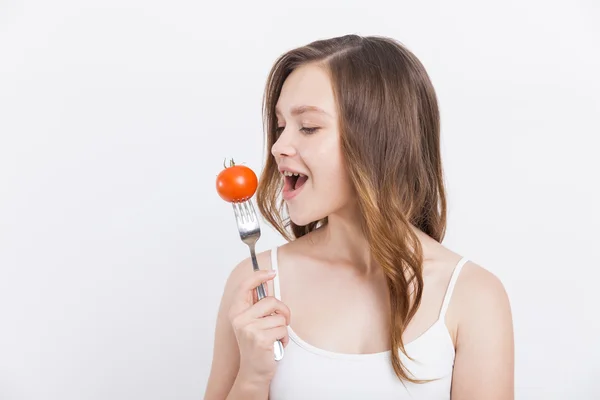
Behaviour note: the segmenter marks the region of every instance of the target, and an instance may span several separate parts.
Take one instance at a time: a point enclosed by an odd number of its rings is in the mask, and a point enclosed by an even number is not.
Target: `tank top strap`
[[[467,258],[463,257],[457,264],[455,267],[451,277],[444,297],[439,316],[440,320],[444,319],[451,299],[456,282],[461,271],[464,266],[468,260]]]
[[[277,251],[278,247],[277,246],[271,249],[271,269],[277,271],[278,273],[278,266]],[[274,294],[275,298],[276,298],[281,301],[279,274],[277,273],[274,278],[273,280]]]

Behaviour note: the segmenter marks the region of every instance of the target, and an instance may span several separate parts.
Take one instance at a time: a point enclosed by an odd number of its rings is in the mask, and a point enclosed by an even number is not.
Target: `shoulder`
[[[229,276],[229,280],[237,281],[242,280],[247,277],[252,273],[253,269],[251,258],[249,257],[243,259],[234,267]],[[257,261],[260,269],[262,270],[271,269],[271,249],[256,253]]]
[[[225,287],[225,296],[236,291],[239,286],[247,279],[250,278],[253,272],[253,265],[250,257],[243,259],[233,268],[228,277]],[[258,264],[261,270],[271,269],[271,249],[257,253],[256,255]]]
[[[467,262],[463,268],[457,281],[451,307],[455,307],[454,312],[457,317],[457,332],[455,346],[456,352],[452,388],[452,397],[496,399],[512,399],[514,391],[514,338],[512,318],[508,295],[500,279],[488,270],[472,262]]]
[[[510,303],[505,287],[499,278],[491,272],[476,263],[469,261],[464,266],[457,280],[452,301],[458,327],[458,340],[480,335],[485,334],[491,330],[512,334],[512,319]]]
[[[479,312],[498,308],[509,308],[509,302],[508,296],[504,286],[500,279],[490,271],[471,261],[465,262],[465,264],[457,280],[455,292],[456,300],[461,303],[462,308],[469,312]]]

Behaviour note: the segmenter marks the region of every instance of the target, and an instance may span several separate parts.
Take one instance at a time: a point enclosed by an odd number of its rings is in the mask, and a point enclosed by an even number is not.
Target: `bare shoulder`
[[[454,296],[454,300],[460,308],[462,317],[469,317],[470,314],[478,314],[492,312],[497,313],[509,311],[510,307],[508,296],[504,286],[500,279],[490,271],[479,265],[469,260],[464,266],[457,281]]]
[[[251,258],[247,257],[239,262],[232,270],[230,273],[225,287],[224,296],[227,296],[236,291],[240,284],[250,277],[253,272],[253,268]],[[271,268],[271,250],[269,249],[256,254],[258,265],[261,270],[266,270]]]
[[[450,329],[455,345],[459,344],[460,338],[465,339],[469,332],[482,332],[494,323],[502,325],[508,329],[512,329],[512,318],[508,296],[504,286],[500,279],[489,270],[474,262],[469,260],[463,266],[457,278],[447,312],[446,322]],[[440,290],[445,293],[449,280],[462,256],[442,245],[426,238],[425,244],[429,250],[430,268],[424,270],[425,277],[429,279],[429,283]]]
[[[456,283],[454,305],[458,319],[455,364],[452,387],[452,397],[468,399],[514,399],[514,338],[511,308],[506,290],[499,278],[489,271],[473,262],[467,262]]]
[[[467,262],[458,278],[450,307],[457,319],[456,354],[452,388],[452,397],[468,399],[514,399],[514,340],[513,325],[510,302],[504,286],[500,279],[488,270],[473,262]]]
[[[246,278],[253,272],[253,268],[251,258],[247,257],[239,262],[232,270],[228,279],[234,281],[244,280]],[[269,249],[256,254],[258,265],[261,270],[270,269],[271,267],[271,250]]]

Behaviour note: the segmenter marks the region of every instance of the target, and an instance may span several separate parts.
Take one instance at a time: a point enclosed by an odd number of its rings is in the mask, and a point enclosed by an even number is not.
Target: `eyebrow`
[[[324,110],[318,107],[314,106],[306,105],[302,105],[304,106],[299,106],[292,108],[291,113],[293,116],[297,116],[308,112],[315,112],[329,117],[332,118],[332,116]],[[281,115],[281,114],[280,110],[276,107],[275,111],[277,115]]]

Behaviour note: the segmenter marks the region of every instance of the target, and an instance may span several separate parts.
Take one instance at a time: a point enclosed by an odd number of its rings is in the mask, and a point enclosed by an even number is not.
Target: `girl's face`
[[[271,150],[284,180],[283,197],[286,203],[290,218],[296,225],[303,226],[338,212],[351,202],[353,190],[344,163],[344,159],[341,151],[337,109],[330,79],[326,70],[320,66],[308,64],[295,69],[284,82],[276,107],[279,135]]]

